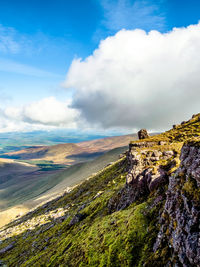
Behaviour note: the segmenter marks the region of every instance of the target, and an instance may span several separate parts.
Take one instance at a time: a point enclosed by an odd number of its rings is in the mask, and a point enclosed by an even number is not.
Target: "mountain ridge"
[[[141,140],[131,142],[125,156],[105,168],[99,173],[84,181],[70,192],[51,201],[4,227],[0,232],[0,236],[3,241],[0,245],[0,256],[3,264],[11,266],[42,266],[98,266],[175,266],[193,267],[200,266],[199,222],[200,214],[199,208],[200,190],[200,114],[195,114],[191,120],[175,126],[167,132]]]
[[[70,164],[77,163],[77,160],[72,158],[72,156],[83,157],[95,156],[95,153],[104,153],[112,149],[125,146],[129,143],[131,139],[135,139],[137,135],[133,134],[129,134],[131,135],[126,135],[109,137],[77,143],[68,143],[58,144],[50,146],[35,146],[12,152],[4,153],[1,157],[6,157],[14,159],[23,160],[41,160],[52,161],[58,164]]]

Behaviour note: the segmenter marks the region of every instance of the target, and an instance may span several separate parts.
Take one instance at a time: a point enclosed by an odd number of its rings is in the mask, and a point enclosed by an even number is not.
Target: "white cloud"
[[[70,107],[71,101],[66,102],[62,102],[57,100],[53,97],[48,97],[50,98],[41,99],[43,100],[31,104],[25,107],[24,106],[23,113],[24,117],[29,121],[48,125],[65,126],[71,127],[71,128],[75,127],[75,121],[78,114],[78,112]]]
[[[92,125],[96,124],[106,128],[124,127],[129,128],[133,127],[137,128],[146,127],[152,129],[160,129],[168,127],[173,123],[186,118],[199,111],[200,97],[200,55],[199,51],[200,43],[200,24],[196,24],[185,28],[175,28],[170,32],[163,34],[157,31],[151,31],[148,33],[142,30],[121,30],[115,35],[106,39],[100,43],[99,48],[90,56],[84,60],[79,59],[75,59],[72,63],[67,75],[65,83],[65,88],[74,88],[75,92],[73,100],[73,107],[79,109],[83,117]]]
[[[22,120],[23,116],[22,115],[22,108],[11,106],[8,107],[4,109],[6,110],[2,111],[4,112],[4,116],[7,118],[10,118],[14,120]]]
[[[41,126],[37,125],[31,125],[22,121],[17,121],[13,120],[3,117],[0,116],[0,133],[13,132],[30,131],[37,130],[41,129]]]
[[[0,132],[13,131],[27,131],[37,129],[50,129],[56,127],[73,128],[77,128],[78,118],[79,112],[71,107],[70,109],[71,100],[63,101],[59,101],[53,97],[48,97],[37,102],[29,103],[31,104],[18,107],[10,106],[0,111]]]

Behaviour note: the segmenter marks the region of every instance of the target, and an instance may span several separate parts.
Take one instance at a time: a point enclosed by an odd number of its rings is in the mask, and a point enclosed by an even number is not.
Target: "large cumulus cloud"
[[[121,30],[117,34],[102,41],[99,46],[92,55],[85,59],[74,59],[68,72],[66,80],[64,84],[66,88],[73,88],[75,91],[72,106],[80,111],[82,118],[86,119],[91,125],[96,125],[106,128],[137,128],[146,127],[150,129],[163,129],[169,127],[171,124],[191,116],[192,114],[200,111],[200,24],[188,26],[187,28],[175,28],[171,31],[167,33],[161,33],[157,31],[151,31],[148,33],[142,30]]]

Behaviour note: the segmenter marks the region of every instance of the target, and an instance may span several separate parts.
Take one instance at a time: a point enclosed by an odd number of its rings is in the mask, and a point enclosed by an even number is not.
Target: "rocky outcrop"
[[[127,156],[129,169],[126,178],[126,184],[123,189],[118,192],[115,196],[110,199],[108,206],[110,212],[123,209],[138,200],[143,201],[150,194],[158,190],[166,185],[167,187],[165,204],[158,218],[160,229],[153,247],[154,252],[156,256],[155,260],[162,266],[189,267],[200,267],[200,176],[200,141],[195,140],[185,143],[181,150],[180,159],[180,163],[176,163],[178,156],[174,150],[166,150],[165,148],[170,146],[170,144],[166,145],[165,141],[162,145],[152,142],[137,142],[130,144]],[[175,166],[175,172],[171,171]]]
[[[124,188],[120,191],[118,193],[115,197],[110,199],[109,203],[109,207],[110,211],[123,209],[132,203],[140,198],[143,198],[147,196],[153,191],[159,187],[164,185],[168,183],[168,173],[170,169],[174,167],[177,164],[174,160],[175,152],[171,150],[167,151],[162,151],[162,149],[156,149],[152,146],[159,145],[159,143],[153,142],[140,142],[131,144],[130,144],[129,148],[129,152],[127,153],[128,165],[129,166],[128,173],[126,177],[126,184]],[[163,161],[165,163],[163,166]]]
[[[166,266],[181,266],[185,267],[194,266],[200,266],[200,202],[200,147],[198,142],[189,142],[182,147],[181,156],[181,162],[180,166],[174,174],[169,179],[169,185],[167,190],[165,207],[160,219],[160,230],[155,244],[154,245],[154,252],[162,256],[164,251],[167,249],[170,256],[169,260]]]
[[[142,130],[138,131],[138,138],[141,139],[145,139],[149,137],[149,135],[146,129],[140,129]]]

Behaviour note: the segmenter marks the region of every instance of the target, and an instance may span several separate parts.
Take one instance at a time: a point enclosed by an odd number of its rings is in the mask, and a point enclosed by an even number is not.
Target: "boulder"
[[[146,129],[140,129],[142,130],[138,131],[138,138],[141,139],[145,139],[149,137],[149,135]]]
[[[199,114],[194,114],[193,113],[192,118],[194,118]]]
[[[72,226],[78,223],[84,219],[86,217],[85,214],[77,213],[72,219],[69,224],[69,226]]]

